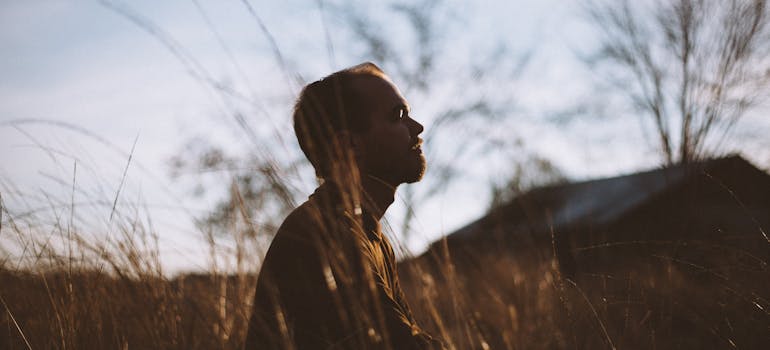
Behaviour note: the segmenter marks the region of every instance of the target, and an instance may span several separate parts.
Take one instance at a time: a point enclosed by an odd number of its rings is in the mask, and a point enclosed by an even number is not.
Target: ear
[[[359,158],[365,155],[365,149],[363,139],[361,135],[356,133],[351,132],[347,130],[335,132],[335,140],[336,144],[345,147],[349,147],[353,152],[354,157]]]
[[[355,158],[360,159],[366,155],[366,150],[363,135],[356,133],[349,133],[349,137],[351,146],[353,150]]]

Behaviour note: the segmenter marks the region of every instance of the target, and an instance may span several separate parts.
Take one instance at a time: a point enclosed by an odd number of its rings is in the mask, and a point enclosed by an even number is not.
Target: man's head
[[[381,179],[392,185],[420,181],[425,169],[425,159],[420,148],[421,141],[418,136],[424,128],[409,116],[409,105],[397,88],[377,65],[365,63],[332,74],[305,87],[299,97],[294,110],[294,127],[301,148],[316,170],[318,176],[328,180],[339,175],[340,169],[349,169],[344,166],[354,162],[359,172]]]

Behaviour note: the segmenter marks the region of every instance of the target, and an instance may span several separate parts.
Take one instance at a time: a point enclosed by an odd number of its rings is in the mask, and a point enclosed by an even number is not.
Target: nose
[[[410,121],[409,127],[411,133],[412,131],[413,135],[418,135],[423,132],[424,128],[423,125],[418,122],[410,117],[409,119]]]

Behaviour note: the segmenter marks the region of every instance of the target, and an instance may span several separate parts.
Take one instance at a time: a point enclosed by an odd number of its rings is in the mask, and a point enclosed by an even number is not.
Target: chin
[[[424,157],[421,157],[421,162],[420,160],[419,165],[414,168],[404,177],[403,182],[409,184],[419,182],[423,177],[425,173],[426,169],[426,162]]]
[[[407,179],[402,183],[409,184],[410,184],[418,182],[422,180],[423,175],[421,174]]]

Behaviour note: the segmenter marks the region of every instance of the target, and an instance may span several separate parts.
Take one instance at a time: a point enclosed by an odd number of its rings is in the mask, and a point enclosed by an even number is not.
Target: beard
[[[407,165],[401,180],[401,182],[409,184],[418,182],[422,179],[425,173],[427,165],[426,163],[426,159],[422,153],[418,153],[414,152],[414,154],[410,154],[410,158]]]
[[[363,163],[362,172],[368,175],[379,179],[395,187],[401,184],[410,184],[420,181],[424,176],[426,169],[426,158],[422,152],[410,149],[401,153],[397,156],[387,157],[377,157],[373,159],[362,159]]]

